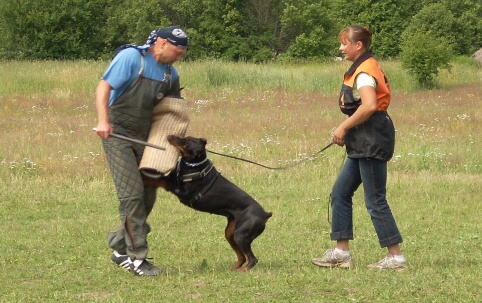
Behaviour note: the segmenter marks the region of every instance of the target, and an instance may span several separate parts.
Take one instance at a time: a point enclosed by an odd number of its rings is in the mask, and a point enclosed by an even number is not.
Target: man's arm
[[[98,85],[96,89],[96,106],[98,118],[98,124],[96,130],[98,135],[104,138],[108,138],[111,131],[112,133],[112,128],[109,122],[108,110],[108,106],[111,88],[110,84],[106,80],[101,80]]]

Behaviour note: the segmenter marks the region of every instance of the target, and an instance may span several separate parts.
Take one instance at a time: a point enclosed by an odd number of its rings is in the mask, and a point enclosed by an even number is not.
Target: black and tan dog
[[[237,255],[238,261],[233,265],[232,270],[240,272],[244,272],[255,266],[258,260],[253,253],[251,247],[252,242],[264,231],[267,220],[273,215],[265,211],[260,204],[244,191],[221,175],[214,167],[212,162],[207,157],[206,148],[207,140],[200,138],[187,137],[183,138],[170,135],[168,139],[169,143],[179,149],[181,157],[178,163],[177,170],[172,172],[165,178],[154,179],[146,178],[144,181],[146,185],[161,187],[175,194],[182,203],[196,210],[227,217],[227,225],[225,231],[225,237]]]

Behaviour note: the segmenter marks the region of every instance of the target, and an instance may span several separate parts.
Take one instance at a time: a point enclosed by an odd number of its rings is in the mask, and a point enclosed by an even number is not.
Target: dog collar
[[[183,182],[188,182],[199,179],[204,178],[213,168],[214,167],[212,162],[210,161],[209,160],[209,165],[205,167],[202,171],[194,173],[182,175],[180,178]]]
[[[194,167],[198,166],[206,162],[207,160],[208,162],[208,158],[206,157],[205,159],[200,162],[196,163],[192,163],[184,161],[184,164],[188,165],[186,166]]]

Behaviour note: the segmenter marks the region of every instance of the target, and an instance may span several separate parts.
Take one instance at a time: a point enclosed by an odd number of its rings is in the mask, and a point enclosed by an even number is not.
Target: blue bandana
[[[172,26],[165,28],[159,28],[152,31],[148,37],[145,43],[141,46],[135,44],[131,44],[123,45],[114,51],[114,56],[119,52],[124,49],[133,47],[138,49],[144,56],[148,49],[156,43],[158,38],[166,39],[170,43],[181,48],[186,49],[188,44],[188,38],[184,30],[177,26]]]
[[[181,48],[186,49],[188,45],[188,38],[186,34],[182,28],[175,26],[170,26],[172,27],[164,28],[160,28],[152,32],[151,31],[151,35],[155,34],[156,36],[161,38],[166,40],[170,43],[176,46]],[[149,35],[148,41],[145,42],[149,41],[150,36]]]

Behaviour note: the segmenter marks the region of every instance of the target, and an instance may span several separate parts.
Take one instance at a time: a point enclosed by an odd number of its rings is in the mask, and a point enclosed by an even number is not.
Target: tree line
[[[421,48],[427,43],[443,41],[444,45],[453,55],[470,55],[482,46],[482,6],[480,1],[463,0],[279,0],[53,0],[0,0],[0,57],[11,59],[107,59],[118,46],[128,43],[142,44],[153,29],[164,26],[179,25],[186,29],[190,39],[189,50],[185,60],[197,60],[209,58],[251,62],[264,62],[276,60],[324,58],[338,55],[337,33],[346,25],[356,24],[369,26],[373,33],[372,53],[381,58],[397,58],[403,51],[404,45],[415,45]],[[422,38],[427,40],[412,40]]]

